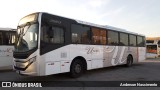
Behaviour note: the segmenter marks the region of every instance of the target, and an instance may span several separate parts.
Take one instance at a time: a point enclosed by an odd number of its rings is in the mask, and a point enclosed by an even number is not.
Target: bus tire
[[[127,60],[126,66],[128,67],[132,66],[133,60],[132,56],[130,55],[128,55]]]
[[[75,59],[72,63],[71,65],[70,72],[71,77],[76,78],[82,75],[84,71],[83,64],[83,62],[79,59]]]

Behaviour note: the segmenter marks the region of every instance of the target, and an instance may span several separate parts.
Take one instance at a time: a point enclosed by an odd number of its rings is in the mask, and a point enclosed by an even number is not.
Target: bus
[[[16,30],[15,29],[7,28],[0,28],[0,70],[5,70],[14,68],[13,67],[13,54],[14,46],[15,38]]]
[[[160,40],[146,40],[146,49],[147,53],[146,54],[146,58],[156,58],[160,57]]]
[[[16,72],[22,75],[41,76],[56,74],[61,73],[70,72],[71,77],[78,77],[82,75],[86,70],[88,70],[106,67],[120,65],[124,64],[130,67],[133,63],[137,63],[145,59],[146,50],[145,45],[145,36],[118,28],[110,26],[104,25],[99,25],[91,23],[73,19],[68,18],[43,12],[37,12],[26,16],[22,18],[19,22],[17,30],[18,35],[16,39],[15,49],[13,54],[14,58],[14,68]]]

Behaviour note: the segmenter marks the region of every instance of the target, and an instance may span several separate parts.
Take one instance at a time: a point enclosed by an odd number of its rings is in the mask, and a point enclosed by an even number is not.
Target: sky
[[[129,31],[134,32],[145,35],[145,36],[150,37],[160,37],[160,0],[0,0],[0,28],[16,28],[20,19],[25,16],[31,13],[38,12],[45,12],[66,17],[80,20],[97,24],[102,25],[108,25],[128,30]]]

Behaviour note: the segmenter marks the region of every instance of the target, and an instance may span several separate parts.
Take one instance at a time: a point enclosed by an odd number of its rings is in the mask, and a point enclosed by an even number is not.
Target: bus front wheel
[[[84,71],[83,64],[83,62],[79,59],[75,59],[71,65],[70,72],[71,77],[75,78],[81,76]]]

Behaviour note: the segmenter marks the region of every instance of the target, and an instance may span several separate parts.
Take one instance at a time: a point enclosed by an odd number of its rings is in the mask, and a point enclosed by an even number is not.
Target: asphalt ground
[[[67,89],[68,90],[100,90],[98,89],[107,90],[105,89],[112,90],[136,90],[151,90],[149,89],[156,90],[160,90],[160,88],[158,87],[109,87],[110,83],[124,82],[124,81],[128,82],[132,81],[141,82],[146,82],[150,81],[155,82],[160,82],[160,58],[155,58],[157,59],[148,59],[142,62],[137,63],[139,64],[134,64],[130,67],[126,67],[123,65],[112,67],[110,67],[98,69],[88,71],[80,77],[78,78],[71,78],[68,73],[57,74],[53,75],[37,77],[29,76],[22,76],[15,72],[16,71],[8,70],[1,70],[0,73],[0,81],[9,81],[14,82],[18,81],[23,82],[28,81],[35,82],[39,81],[49,85],[49,87],[41,88],[29,88],[31,90],[34,89],[43,90],[47,89],[46,90],[50,89],[61,90]],[[67,86],[69,87],[57,86],[56,88],[56,83],[52,88],[52,84],[53,84],[58,81],[60,81],[59,83],[63,82],[73,84],[73,83],[80,82],[80,84],[84,82],[88,83],[89,82],[87,81],[92,82],[96,85],[94,87],[92,84],[92,87],[83,85],[84,86],[76,86],[76,84],[73,88],[72,85]],[[103,82],[109,83],[108,84],[106,88],[105,85],[99,86],[97,88],[98,83],[102,83]],[[21,89],[19,90],[23,89],[21,88],[0,88],[0,90],[2,89],[11,90],[15,89],[17,90]],[[24,90],[28,88],[23,88],[24,89]]]

